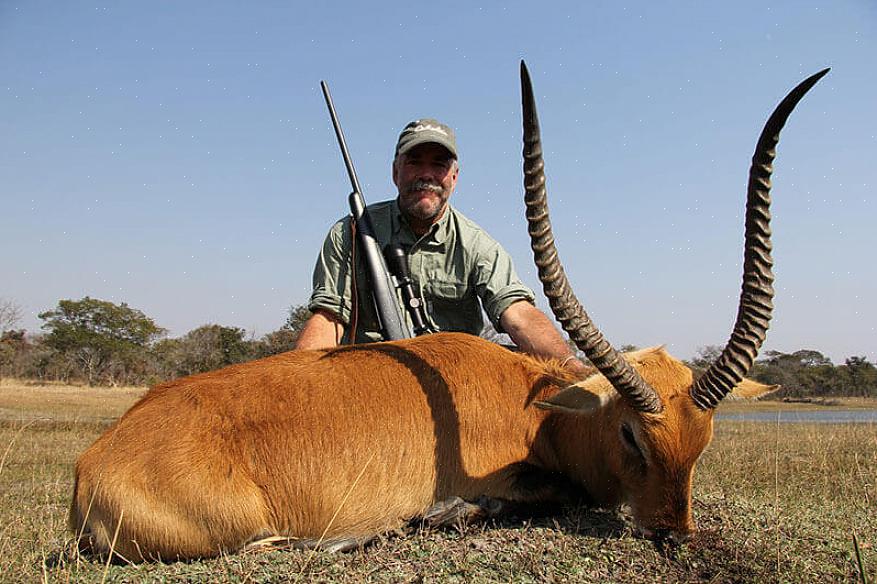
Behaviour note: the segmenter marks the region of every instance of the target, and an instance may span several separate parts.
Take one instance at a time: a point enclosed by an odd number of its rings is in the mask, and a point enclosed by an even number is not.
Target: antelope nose
[[[680,545],[690,540],[692,534],[688,531],[680,531],[664,528],[654,530],[654,539],[659,542],[676,546],[676,545]]]

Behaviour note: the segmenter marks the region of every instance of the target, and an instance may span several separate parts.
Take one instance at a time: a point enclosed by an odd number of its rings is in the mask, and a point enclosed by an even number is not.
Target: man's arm
[[[306,350],[331,348],[339,345],[343,332],[343,324],[334,314],[326,310],[317,309],[305,324],[296,342],[295,350]]]
[[[351,246],[349,217],[336,222],[329,231],[324,241],[316,262],[313,274],[313,288],[308,307],[313,314],[306,322],[300,333],[295,346],[295,350],[306,350],[332,348],[340,344],[344,330],[344,323],[350,311],[351,304],[349,278],[347,268]]]
[[[551,357],[565,360],[564,364],[566,368],[578,374],[585,375],[588,371],[585,365],[575,357],[571,348],[563,338],[550,319],[528,301],[523,300],[512,303],[500,316],[500,325],[522,351],[536,356]]]

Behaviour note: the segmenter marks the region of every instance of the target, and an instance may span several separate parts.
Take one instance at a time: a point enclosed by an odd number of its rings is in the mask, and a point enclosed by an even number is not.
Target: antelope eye
[[[637,442],[631,429],[628,424],[625,423],[621,425],[621,439],[626,448],[639,459],[642,464],[646,463],[645,456]]]

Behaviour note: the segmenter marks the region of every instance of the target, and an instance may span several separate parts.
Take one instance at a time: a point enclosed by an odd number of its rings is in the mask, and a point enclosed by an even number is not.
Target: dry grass
[[[818,403],[785,402],[766,399],[756,401],[727,399],[721,403],[719,410],[723,413],[750,412],[759,411],[771,412],[776,411],[809,411],[831,409],[858,410],[872,410],[877,409],[877,398],[845,397],[831,397],[827,399],[832,405],[822,405]]]
[[[0,420],[30,420],[38,418],[49,418],[55,421],[111,421],[119,416],[132,405],[134,401],[147,390],[142,387],[125,387],[113,388],[66,385],[58,383],[42,383],[4,379],[0,383]]]
[[[632,536],[627,523],[615,513],[573,508],[555,517],[532,519],[511,517],[492,524],[471,526],[461,531],[424,531],[414,527],[409,534],[390,534],[364,550],[343,554],[302,551],[262,551],[188,563],[105,566],[100,561],[67,559],[60,553],[69,539],[65,524],[75,457],[143,391],[135,388],[119,390],[2,383],[0,389],[0,455],[9,449],[0,476],[0,581],[5,582],[160,582],[214,581],[219,582],[357,582],[361,581],[538,582],[546,581],[615,582],[853,582],[859,579],[851,537],[857,533],[865,567],[875,580],[877,532],[877,426],[866,424],[779,424],[720,421],[714,441],[701,460],[695,483],[695,512],[701,531],[692,542],[677,549],[665,549]]]

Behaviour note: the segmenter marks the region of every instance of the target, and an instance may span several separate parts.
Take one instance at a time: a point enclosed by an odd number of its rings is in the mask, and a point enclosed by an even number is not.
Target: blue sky
[[[159,2],[0,1],[0,294],[25,308],[24,327],[39,330],[38,314],[65,298],[97,297],[138,307],[175,336],[206,323],[240,326],[259,336],[282,325],[289,305],[307,302],[315,256],[327,228],[347,210],[349,185],[318,86],[322,78],[329,83],[368,202],[392,197],[390,165],[395,138],[407,120],[436,116],[457,130],[462,172],[452,202],[508,248],[524,281],[539,291],[523,217],[518,62],[527,60],[539,102],[552,216],[562,260],[582,302],[614,344],[665,345],[679,357],[691,357],[699,346],[725,343],[736,311],[742,256],[742,209],[749,159],[764,120],[781,97],[802,78],[829,65],[833,71],[804,99],[781,137],[774,179],[775,314],[766,349],[818,349],[837,361],[854,354],[877,360],[874,257],[877,171],[877,4],[867,1],[435,3]]]

